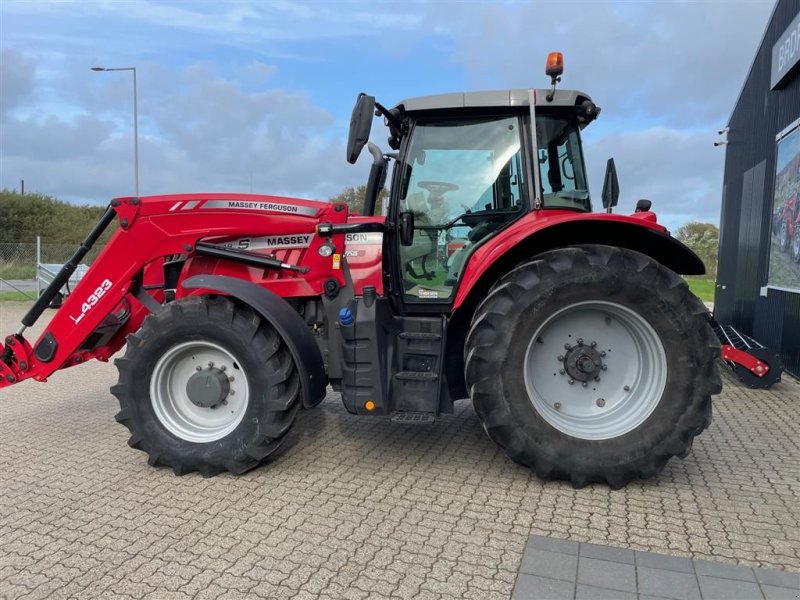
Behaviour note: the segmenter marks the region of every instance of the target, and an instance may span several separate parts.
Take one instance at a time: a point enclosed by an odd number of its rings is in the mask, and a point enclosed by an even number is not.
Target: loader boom
[[[105,361],[125,344],[126,335],[137,330],[146,316],[163,303],[166,291],[166,265],[177,262],[186,266],[202,261],[202,272],[232,275],[258,280],[265,287],[277,289],[283,297],[320,296],[325,281],[331,278],[330,261],[323,262],[314,249],[324,241],[315,234],[320,220],[334,224],[344,223],[348,215],[344,206],[311,201],[267,196],[218,194],[116,198],[52,284],[23,318],[23,325],[17,334],[6,337],[5,346],[0,345],[0,388],[29,378],[44,381],[57,370],[95,359]],[[118,230],[32,347],[21,334],[34,324],[77,264],[115,217],[120,222]],[[289,264],[268,256],[259,256],[207,242],[241,238],[245,234],[252,236],[306,235],[309,246],[298,255],[302,264]],[[204,290],[178,291],[177,295],[203,294]],[[334,242],[343,235],[333,235]]]

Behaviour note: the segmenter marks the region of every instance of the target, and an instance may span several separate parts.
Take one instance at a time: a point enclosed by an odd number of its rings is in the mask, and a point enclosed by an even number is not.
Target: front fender
[[[327,379],[322,355],[314,337],[306,324],[297,312],[284,300],[273,292],[251,282],[231,277],[215,275],[196,275],[185,280],[181,286],[186,289],[203,289],[233,297],[253,308],[277,330],[288,347],[297,367],[302,387],[302,401],[305,408],[316,406],[325,398]]]

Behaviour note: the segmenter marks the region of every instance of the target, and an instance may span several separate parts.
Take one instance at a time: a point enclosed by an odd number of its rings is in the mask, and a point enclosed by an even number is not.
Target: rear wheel
[[[292,357],[277,332],[250,309],[236,307],[230,300],[196,297],[173,303],[157,314],[149,316],[136,334],[129,336],[126,355],[117,361],[120,382],[111,389],[119,400],[121,409],[116,419],[131,430],[130,446],[148,452],[150,465],[171,467],[178,475],[197,470],[206,477],[224,471],[242,473],[258,465],[279,446],[292,424],[299,406],[300,383]]]
[[[487,433],[512,459],[535,470],[541,478],[568,479],[578,487],[597,480],[618,488],[633,478],[655,475],[671,456],[686,456],[694,437],[709,425],[711,412],[710,396],[722,389],[715,361],[720,349],[707,321],[705,307],[691,294],[681,278],[641,253],[604,246],[583,246],[548,252],[520,266],[501,279],[477,310],[467,339],[466,374],[468,389]]]

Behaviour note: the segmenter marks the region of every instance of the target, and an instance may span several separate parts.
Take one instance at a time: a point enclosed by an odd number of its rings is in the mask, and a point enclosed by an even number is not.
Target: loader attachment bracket
[[[31,368],[31,358],[33,351],[28,341],[23,338],[21,334],[8,335],[5,340],[5,347],[0,343],[0,387],[16,383],[20,377]]]

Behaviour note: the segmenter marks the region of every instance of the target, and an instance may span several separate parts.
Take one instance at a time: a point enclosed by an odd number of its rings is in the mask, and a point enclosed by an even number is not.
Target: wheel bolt
[[[605,351],[601,351],[600,354],[601,357],[605,357],[606,356],[606,352]]]
[[[579,346],[583,346],[584,342],[585,341],[581,338],[580,337],[577,341]]]
[[[584,381],[582,384],[583,387],[587,387],[587,382]]]
[[[221,365],[219,368],[222,372],[226,371],[227,367],[225,365]]]
[[[596,347],[597,344],[596,341],[592,341],[590,344],[590,345],[592,348]]]
[[[607,370],[607,365],[603,364],[601,367],[601,368],[603,371]]]
[[[235,390],[232,389],[228,391],[228,396],[232,396],[235,395]]]
[[[598,398],[596,401],[596,405],[599,407],[604,407],[605,405],[605,400],[602,398]]]
[[[571,385],[574,384],[575,380],[574,382],[574,379],[569,379],[568,383]]]
[[[557,358],[558,361],[562,361],[564,360],[564,356],[562,355],[558,355]]]
[[[567,342],[564,346],[564,348],[567,350],[569,350],[573,347],[568,343]]]
[[[209,360],[208,365],[209,368],[213,368],[214,366],[214,362]]]
[[[625,385],[623,389],[625,390],[623,391],[627,391],[626,392],[631,390],[631,387],[629,385]]]
[[[232,382],[235,380],[234,376],[229,376],[228,379],[231,383]]]
[[[559,372],[559,374],[563,375],[565,374],[565,370],[564,369],[560,369]]]
[[[556,410],[560,410],[561,406],[561,404],[560,402],[556,402],[554,405],[554,407]]]
[[[600,381],[600,377],[598,376],[597,376],[593,379],[598,382]]]
[[[197,367],[196,365],[196,371],[198,371],[198,372],[202,370],[202,367],[198,365]]]

